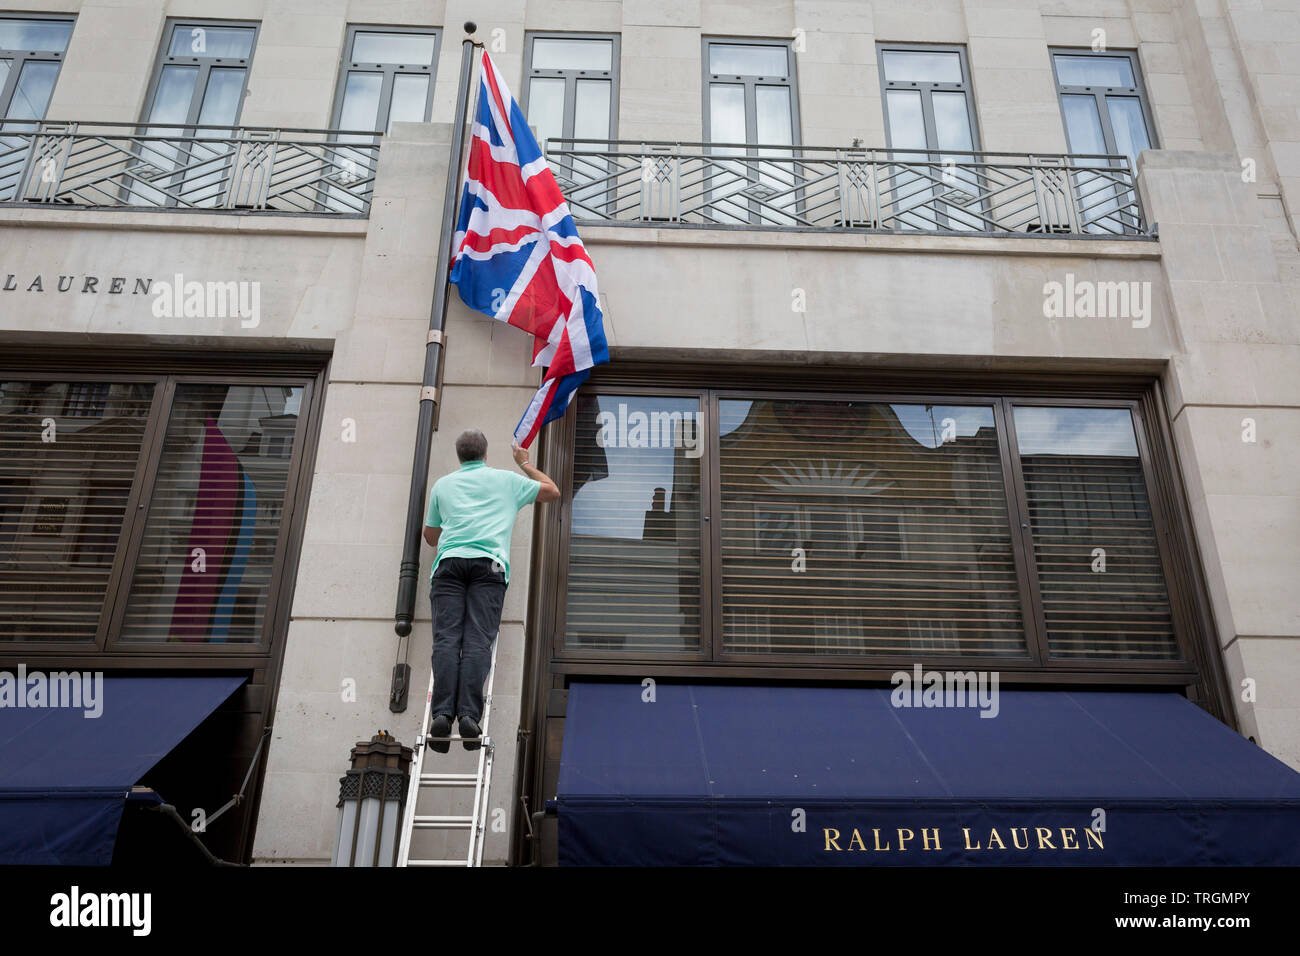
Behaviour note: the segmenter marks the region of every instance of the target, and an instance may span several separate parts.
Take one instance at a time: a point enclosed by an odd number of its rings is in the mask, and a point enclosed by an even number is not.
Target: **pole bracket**
[[[427,334],[426,345],[433,344],[445,345],[447,337],[443,331],[435,329],[430,329]]]
[[[434,386],[425,386],[421,388],[420,397],[420,401],[431,401],[437,404],[439,389]]]

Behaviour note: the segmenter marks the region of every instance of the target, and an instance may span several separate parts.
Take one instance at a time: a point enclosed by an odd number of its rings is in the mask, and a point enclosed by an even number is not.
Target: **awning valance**
[[[49,683],[51,675],[27,675],[22,706],[0,707],[0,864],[59,865],[108,865],[128,790],[226,699],[247,679],[239,676],[154,677],[103,677],[101,688],[91,701],[78,697],[77,706],[67,706],[67,681],[56,691]],[[40,698],[31,693],[32,678],[48,681]],[[52,707],[57,692],[61,705]]]
[[[1300,865],[1300,775],[1176,693],[1001,690],[996,717],[982,717],[978,708],[894,707],[890,689],[771,686],[658,685],[649,703],[640,684],[577,682],[570,686],[557,799],[560,863],[572,865],[903,865],[950,864],[1105,865]]]

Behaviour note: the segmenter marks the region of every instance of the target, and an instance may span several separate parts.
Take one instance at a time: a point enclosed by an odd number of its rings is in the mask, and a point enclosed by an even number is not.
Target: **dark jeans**
[[[484,702],[483,687],[490,668],[492,643],[498,632],[506,586],[504,572],[493,568],[494,561],[487,558],[447,557],[439,564],[430,589],[434,627],[432,663],[434,676],[432,715],[465,716],[481,722]]]

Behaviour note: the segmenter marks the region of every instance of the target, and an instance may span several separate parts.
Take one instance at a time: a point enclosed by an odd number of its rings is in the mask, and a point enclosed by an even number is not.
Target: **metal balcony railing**
[[[103,208],[205,210],[367,217],[369,212],[381,135],[368,131],[321,130],[39,121],[0,121],[0,203]]]
[[[577,221],[741,228],[843,229],[903,233],[1143,237],[1149,233],[1129,160],[1123,156],[1006,153],[728,144],[549,139],[546,155]]]

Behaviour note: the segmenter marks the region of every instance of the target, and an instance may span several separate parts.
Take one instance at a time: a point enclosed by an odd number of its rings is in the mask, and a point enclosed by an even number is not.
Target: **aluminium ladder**
[[[495,742],[488,735],[498,646],[500,642],[499,635],[493,642],[491,663],[486,685],[476,772],[424,772],[423,766],[428,738],[434,681],[431,668],[421,730],[416,739],[416,754],[408,787],[403,817],[398,866],[453,867],[481,867]],[[423,859],[410,857],[412,839],[416,830],[466,830],[469,837],[465,856],[441,859]],[[470,815],[417,814],[417,802],[422,791],[438,792],[473,787],[472,809]],[[449,739],[453,746],[464,739],[457,732]]]

